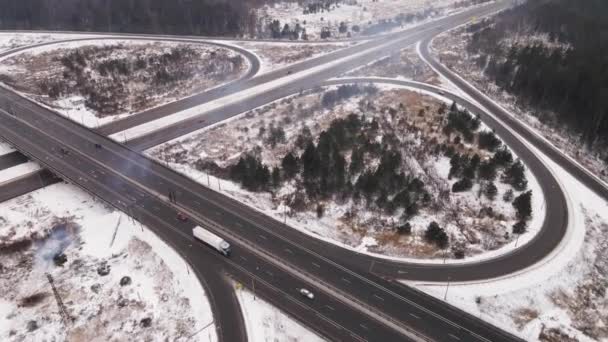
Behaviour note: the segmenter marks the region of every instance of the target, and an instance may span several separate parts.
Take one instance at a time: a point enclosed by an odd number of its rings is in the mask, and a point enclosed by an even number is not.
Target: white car
[[[314,299],[314,294],[310,291],[304,288],[301,288],[299,291],[302,296],[306,297],[311,300]]]

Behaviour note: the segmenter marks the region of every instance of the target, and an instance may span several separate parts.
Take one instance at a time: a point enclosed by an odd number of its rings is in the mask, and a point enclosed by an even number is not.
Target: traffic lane
[[[65,177],[71,181],[76,182],[87,188],[94,187],[93,191],[107,199],[113,204],[142,222],[147,223],[146,217],[150,216],[148,207],[153,208],[155,204],[164,209],[159,209],[158,214],[162,217],[176,217],[174,209],[168,207],[163,203],[155,200],[154,196],[139,196],[137,189],[120,179],[107,179],[112,172],[108,170],[104,171],[95,170],[95,165],[87,164],[87,160],[77,152],[66,154],[62,153],[60,145],[51,139],[44,141],[42,136],[37,140],[51,150],[44,154],[46,160],[62,167],[63,172],[72,174]],[[188,240],[192,241],[191,234],[183,233],[183,229],[191,229],[192,225],[175,219],[174,223],[164,224],[170,229],[154,229],[167,241],[172,242],[171,236],[184,237]],[[35,150],[35,155],[43,155],[41,151],[26,143],[20,142],[15,145]],[[18,127],[11,127],[7,125],[2,126],[10,130],[19,131]],[[21,130],[22,139],[32,135]],[[180,228],[172,228],[172,225],[178,225]],[[366,320],[364,316],[358,320]],[[338,302],[333,305],[338,307]],[[341,317],[345,317],[343,311]],[[391,336],[388,332],[386,336]]]
[[[233,253],[227,263],[233,267],[233,272],[229,273],[239,275],[238,281],[256,294],[260,294],[260,285],[264,282],[271,295],[266,296],[274,301],[283,301],[294,304],[296,309],[292,311],[308,318],[295,317],[305,322],[309,327],[318,325],[323,328],[323,335],[333,340],[350,341],[354,339],[361,340],[405,341],[410,340],[393,329],[387,327],[352,308],[346,303],[342,302],[327,294],[325,289],[314,284],[307,283],[261,258],[236,242],[233,246]],[[314,294],[314,300],[303,296],[299,292],[301,288],[306,288]]]
[[[367,49],[374,48],[393,40],[393,44],[384,49],[365,54],[355,59],[305,77],[290,85],[286,85],[268,92],[276,92],[274,97],[266,97],[266,102],[260,101],[262,94],[247,100],[251,104],[246,106],[241,103],[234,104],[230,110],[231,114],[227,115],[225,109],[221,108],[217,110],[219,114],[212,112],[203,114],[157,130],[129,142],[130,146],[139,150],[143,150],[202,128],[212,123],[217,122],[293,93],[300,89],[305,89],[326,79],[339,75],[360,65],[365,64],[382,57],[398,51],[428,36],[433,36],[445,30],[445,26],[454,26],[467,21],[473,16],[482,16],[507,7],[508,1],[502,1],[494,4],[487,8],[479,8],[474,11],[460,14],[434,22],[416,27],[411,30],[386,39],[358,45],[310,60],[302,62],[290,67],[291,73],[296,73],[342,58],[349,56]],[[224,96],[240,90],[253,87],[286,76],[283,69],[253,78],[233,86],[234,89],[227,89]],[[196,105],[198,101],[192,101],[183,106],[177,104],[171,109],[175,111],[186,109]],[[285,91],[286,86],[291,90]]]
[[[166,229],[155,229],[158,225],[158,221],[149,220],[145,212],[137,210],[137,208],[144,208],[146,197],[142,197],[133,202],[132,195],[138,192],[127,187],[118,186],[119,191],[110,188],[103,183],[106,172],[97,172],[91,167],[87,167],[86,160],[80,160],[76,153],[66,155],[61,152],[61,146],[51,139],[45,139],[44,135],[36,136],[37,139],[28,139],[33,136],[20,125],[14,126],[15,120],[5,121],[1,119],[5,117],[0,114],[0,131],[3,136],[8,137],[17,145],[30,151],[32,157],[51,168],[50,163],[57,167],[56,172],[63,174],[67,181],[80,186],[86,191],[92,194],[97,198],[102,198],[112,205],[131,213],[140,219],[167,243],[173,246],[179,252],[185,248],[181,248],[175,234],[169,234],[170,230]],[[246,335],[241,335],[244,328],[234,329],[234,325],[240,318],[233,316],[240,312],[240,308],[229,307],[228,303],[235,302],[229,298],[223,298],[226,294],[224,284],[219,282],[212,274],[209,278],[202,276],[199,271],[198,277],[210,296],[214,298],[211,289],[223,287],[223,292],[218,293],[222,307],[212,304],[212,311],[220,317],[231,317],[231,322],[227,322],[218,320],[217,326],[224,327],[223,332],[226,337],[223,341],[246,341]],[[211,271],[210,263],[201,266],[202,260],[198,260],[198,269]],[[35,144],[31,142],[36,140],[49,150],[38,149]],[[208,287],[206,283],[208,279],[212,281]],[[186,241],[189,241],[190,236],[186,235]],[[14,132],[21,133],[15,136]]]
[[[420,303],[425,303],[423,308],[411,301],[394,295],[398,292],[402,292],[401,288],[389,287],[389,283],[365,273],[346,273],[336,269],[333,265],[325,263],[324,260],[312,258],[310,254],[304,253],[290,245],[285,244],[279,245],[267,235],[258,234],[254,236],[246,231],[252,228],[245,223],[234,221],[232,231],[241,236],[252,236],[248,239],[255,244],[256,249],[265,250],[274,250],[275,256],[293,265],[302,273],[309,274],[333,285],[339,284],[342,291],[347,293],[358,301],[369,305],[369,307],[379,309],[386,314],[397,319],[417,331],[436,340],[442,340],[446,338],[459,338],[470,341],[482,341],[486,340],[499,341],[511,341],[517,339],[509,335],[505,336],[501,331],[491,326],[477,325],[476,333],[457,325],[445,317],[462,317],[460,311],[456,312],[443,310],[438,310],[437,306],[441,307],[444,303],[440,302],[436,303],[428,311],[429,306],[425,302],[428,298],[417,298]],[[376,284],[383,286],[377,286],[361,281],[360,276],[370,279]],[[475,321],[478,318],[472,317]]]
[[[71,137],[78,137],[78,135],[74,135]],[[213,213],[217,216],[218,214],[218,212]],[[102,152],[106,150],[104,149],[101,150]],[[86,144],[81,144],[81,146],[83,146]],[[93,144],[88,144],[91,145]]]

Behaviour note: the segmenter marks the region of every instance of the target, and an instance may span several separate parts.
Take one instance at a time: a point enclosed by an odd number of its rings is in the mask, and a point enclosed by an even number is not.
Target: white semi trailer
[[[215,249],[222,254],[227,257],[230,255],[231,249],[230,244],[226,241],[220,237],[209,231],[199,226],[193,227],[193,234],[196,238]]]

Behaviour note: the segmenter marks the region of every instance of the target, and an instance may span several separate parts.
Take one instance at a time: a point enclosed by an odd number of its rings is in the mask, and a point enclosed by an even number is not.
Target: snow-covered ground
[[[242,42],[235,42],[232,44],[246,49],[256,54],[261,59],[261,66],[259,74],[263,74],[275,70],[279,69],[288,65],[314,58],[361,42],[341,43],[315,43],[301,44],[295,43],[291,44],[287,43],[277,43],[244,41]]]
[[[385,232],[380,231],[374,236],[357,227],[343,221],[344,216],[355,209],[352,203],[336,204],[325,204],[325,214],[319,220],[315,213],[306,211],[288,215],[287,220],[293,227],[317,237],[363,253],[372,253],[381,257],[412,261],[443,262],[432,248],[425,247],[423,236],[426,228],[431,221],[443,222],[455,241],[468,244],[464,241],[478,241],[467,246],[464,260],[460,259],[453,262],[468,262],[499,255],[511,251],[517,243],[520,247],[538,232],[544,217],[544,209],[542,192],[533,176],[527,171],[529,188],[533,190],[533,209],[534,215],[527,232],[517,239],[510,235],[514,211],[510,204],[502,202],[502,194],[507,190],[507,186],[496,181],[499,193],[495,202],[477,196],[477,185],[468,193],[452,194],[449,205],[445,204],[443,211],[425,210],[411,220],[412,236],[396,238],[390,231],[391,222],[399,222],[399,216],[385,218]],[[203,184],[219,190],[279,220],[285,219],[285,203],[280,199],[294,191],[292,184],[281,189],[273,196],[269,193],[253,193],[245,190],[233,182],[209,177],[199,163],[212,161],[222,167],[235,163],[241,154],[247,151],[258,151],[266,165],[275,166],[287,152],[303,126],[309,127],[314,138],[335,119],[353,112],[358,113],[358,103],[362,98],[356,97],[339,106],[326,111],[318,106],[319,93],[312,93],[280,100],[203,131],[190,134],[148,151],[149,155],[164,161],[168,160],[170,166]],[[421,152],[419,147],[407,152],[414,156],[407,159],[408,174],[412,172],[434,186],[449,189],[456,180],[448,181],[449,159],[441,156],[428,157],[429,151]],[[394,86],[381,86],[388,96],[370,100],[385,106],[395,106],[402,100],[410,112],[417,113],[419,109],[426,108],[428,116],[440,105],[430,97],[422,97],[411,91],[396,90]],[[284,128],[287,143],[272,149],[260,139],[259,133],[270,121]],[[485,218],[477,216],[481,208],[490,206],[505,216],[507,220],[491,223]],[[357,208],[361,221],[374,220],[379,215]],[[445,216],[453,206],[453,215],[463,215],[464,221],[458,226]],[[416,119],[419,125],[424,125],[425,119]],[[374,110],[366,110],[367,114],[374,116]]]
[[[0,32],[0,53],[20,47],[55,41],[62,40],[87,37],[83,35],[46,33],[22,33]],[[87,36],[92,37],[94,36]]]
[[[40,165],[34,162],[26,162],[6,169],[0,170],[0,185],[4,182],[8,181],[34,171],[41,169]]]
[[[0,155],[8,154],[9,153],[14,151],[14,150],[8,143],[1,141],[0,142]]]
[[[5,341],[78,341],[139,340],[205,341],[217,339],[213,324],[200,333],[199,330],[214,319],[203,288],[193,272],[189,272],[185,261],[172,249],[146,228],[99,202],[73,186],[59,183],[0,204],[0,244],[2,250],[0,268],[0,339]],[[58,307],[45,274],[49,272],[53,277],[58,291],[73,321],[67,330],[58,313]],[[56,265],[53,257],[62,252],[68,259],[62,266]]]
[[[446,296],[448,302],[516,334],[528,341],[608,341],[608,299],[606,292],[608,281],[608,203],[536,149],[532,148],[555,174],[567,196],[570,210],[569,230],[565,240],[547,259],[527,270],[495,280],[464,284],[451,284],[448,290],[445,284],[424,284],[413,282],[408,283],[439,298]]]
[[[385,29],[377,29],[372,33],[385,33],[393,29],[403,29],[424,19],[449,14],[459,9],[454,4],[463,2],[456,0],[441,0],[430,2],[426,0],[409,0],[405,1],[399,0],[347,0],[331,6],[329,11],[321,11],[314,13],[305,13],[306,2],[303,6],[298,2],[278,2],[272,5],[268,5],[258,10],[264,25],[273,20],[279,20],[281,30],[286,23],[293,29],[298,24],[306,31],[309,40],[319,40],[322,29],[328,29],[332,32],[330,38],[334,39],[360,35],[382,22],[390,21],[400,16],[404,17],[408,15],[418,16],[408,23],[402,25],[390,26]],[[339,27],[342,22],[346,24],[347,30],[339,33]],[[358,30],[352,28],[358,25]]]
[[[276,308],[259,298],[254,296],[251,292],[240,287],[237,291],[237,297],[239,300],[244,317],[249,341],[256,342],[320,342],[324,340]]]
[[[2,82],[27,97],[88,127],[94,127],[207,90],[238,78],[244,74],[250,66],[248,61],[235,51],[218,46],[172,42],[156,42],[121,39],[106,39],[102,40],[67,42],[32,48],[3,58],[0,64],[0,75]],[[159,78],[160,63],[164,68],[165,77]],[[74,68],[67,65],[77,65],[82,62],[86,66]],[[70,57],[71,63],[64,62],[63,57]],[[56,88],[58,95],[50,96]],[[75,70],[81,70],[82,75],[78,76]],[[76,87],[76,81],[84,83]],[[76,52],[85,57],[80,59]],[[114,96],[105,96],[107,92]]]

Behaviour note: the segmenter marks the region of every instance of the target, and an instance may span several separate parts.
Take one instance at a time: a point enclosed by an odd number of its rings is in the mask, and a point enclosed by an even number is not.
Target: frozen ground
[[[262,63],[259,74],[261,74],[282,68],[288,65],[316,57],[347,47],[352,44],[357,44],[357,42],[347,43],[317,43],[300,44],[257,42],[245,41],[234,44],[253,52],[259,57]]]
[[[452,194],[447,202],[426,208],[411,220],[412,234],[407,236],[399,236],[394,231],[395,222],[399,222],[399,216],[387,216],[370,212],[353,203],[325,203],[325,214],[319,220],[313,210],[295,213],[290,210],[287,220],[292,226],[305,232],[361,252],[379,254],[384,257],[435,262],[441,262],[445,254],[424,242],[423,235],[428,224],[433,220],[438,221],[449,233],[458,249],[464,248],[466,261],[498,255],[513,249],[517,239],[509,234],[513,221],[514,212],[512,206],[501,199],[507,187],[497,181],[498,195],[494,202],[477,195],[478,186],[466,193]],[[361,110],[359,103],[360,97],[356,97],[329,110],[323,110],[319,105],[320,93],[312,92],[278,101],[201,132],[196,132],[148,151],[151,156],[169,162],[170,166],[204,184],[217,189],[220,182],[223,192],[279,220],[285,219],[286,202],[295,189],[289,183],[272,194],[248,192],[233,182],[207,177],[207,163],[212,162],[222,168],[234,164],[244,152],[252,152],[260,156],[264,164],[272,166],[278,164],[283,155],[290,151],[303,126],[309,127],[313,138],[328,127],[333,120]],[[406,172],[423,178],[435,195],[450,188],[455,180],[447,181],[449,159],[432,153],[431,137],[442,139],[438,134],[435,120],[431,114],[439,108],[439,102],[411,91],[386,88],[380,95],[364,100],[385,105],[382,110],[370,109],[365,110],[369,120],[373,117],[381,119],[381,128],[388,124],[387,108],[404,103],[408,113],[419,113],[421,109],[426,111],[426,116],[407,114],[414,126],[428,126],[428,135],[411,133],[405,134],[404,140],[412,139],[407,148]],[[537,232],[544,216],[542,193],[533,177],[528,173],[529,184],[534,194],[533,198],[534,218],[527,233],[522,236],[518,242],[522,245]],[[260,135],[263,127],[267,132],[269,123],[279,126],[285,131],[286,143],[271,147]],[[479,214],[481,208],[490,206],[505,217],[496,221]],[[346,219],[354,212],[358,220]],[[460,224],[455,224],[454,214],[460,220]]]
[[[402,29],[412,24],[425,19],[448,14],[458,10],[458,6],[470,4],[456,0],[440,0],[431,2],[426,0],[346,0],[330,6],[329,11],[321,11],[314,13],[305,13],[305,5],[300,5],[300,2],[278,2],[272,5],[268,5],[258,10],[264,25],[273,20],[279,20],[281,30],[286,23],[293,29],[298,25],[306,31],[309,40],[320,40],[321,31],[325,29],[330,31],[332,39],[363,35],[368,35]],[[392,21],[403,18],[403,24],[392,24]],[[347,29],[340,32],[339,28],[341,23],[345,23]],[[268,36],[266,29],[262,34]]]
[[[529,341],[608,341],[608,297],[605,292],[608,285],[608,203],[582,184],[551,160],[537,151],[537,152],[556,175],[568,197],[570,209],[570,224],[567,236],[558,249],[544,261],[528,270],[498,280],[469,284],[451,284],[447,293],[448,302],[514,333]],[[446,297],[446,286],[433,284],[414,284],[421,289],[440,298]]]
[[[249,341],[254,342],[319,342],[325,341],[279,310],[254,295],[250,292],[237,286],[237,294],[243,313]]]
[[[25,46],[48,42],[60,40],[78,38],[82,38],[87,37],[82,35],[58,34],[32,33],[16,33],[0,32],[0,53],[20,47]]]
[[[345,73],[342,77],[381,77],[403,79],[411,80],[441,86],[443,85],[440,77],[436,75],[430,67],[419,58],[415,44],[395,54],[375,61],[366,65]]]
[[[41,169],[40,165],[34,162],[26,162],[6,169],[0,170],[0,184],[2,183],[21,176],[32,172]]]
[[[4,341],[84,341],[159,340],[184,341],[217,339],[213,325],[194,336],[203,327],[213,319],[203,288],[193,273],[187,271],[186,263],[180,256],[145,227],[133,222],[126,216],[107,207],[73,186],[59,183],[0,204],[0,339]],[[63,324],[50,286],[45,275],[46,271],[54,277],[56,287],[73,321],[67,329]],[[64,255],[67,259],[61,267],[56,255]]]
[[[95,127],[114,120],[186,97],[236,79],[245,73],[249,65],[247,60],[234,51],[217,46],[168,42],[158,42],[119,40],[104,40],[63,43],[31,49],[4,59],[0,65],[0,81],[28,97],[68,117],[89,127]]]
[[[0,155],[8,154],[9,153],[14,151],[14,150],[8,143],[1,141],[0,142]]]

